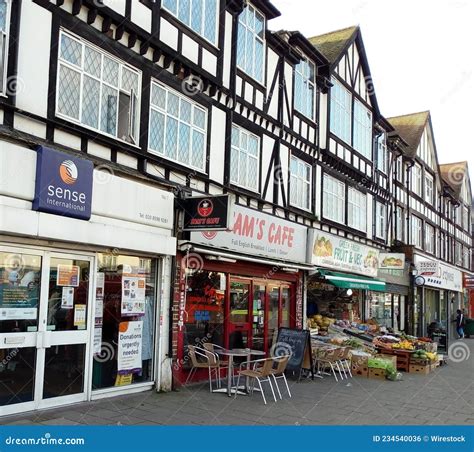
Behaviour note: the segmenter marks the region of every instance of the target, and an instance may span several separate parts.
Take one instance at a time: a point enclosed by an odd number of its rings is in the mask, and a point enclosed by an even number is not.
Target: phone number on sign
[[[375,434],[372,438],[373,442],[421,442],[423,438],[419,435],[384,435],[380,436]]]

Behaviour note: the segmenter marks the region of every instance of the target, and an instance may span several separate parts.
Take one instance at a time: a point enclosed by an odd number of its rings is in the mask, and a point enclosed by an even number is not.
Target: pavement
[[[190,385],[168,393],[147,392],[105,399],[53,409],[0,418],[0,424],[7,425],[181,425],[407,425],[474,425],[474,339],[465,339],[453,343],[450,349],[448,364],[440,367],[428,375],[404,373],[402,381],[395,382],[357,377],[337,382],[330,376],[315,380],[307,379],[301,382],[289,381],[292,398],[283,392],[283,399],[275,403],[268,392],[268,404],[264,405],[261,395],[256,392],[251,396],[239,396],[235,399],[219,393],[209,393],[208,383]]]

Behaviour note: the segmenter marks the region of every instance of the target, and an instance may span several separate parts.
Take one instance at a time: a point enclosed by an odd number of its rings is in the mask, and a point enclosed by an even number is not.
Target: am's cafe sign
[[[295,262],[304,263],[306,259],[306,245],[307,227],[278,218],[268,214],[238,205],[234,205],[232,209],[231,227],[229,231],[191,231],[191,242],[245,254]]]

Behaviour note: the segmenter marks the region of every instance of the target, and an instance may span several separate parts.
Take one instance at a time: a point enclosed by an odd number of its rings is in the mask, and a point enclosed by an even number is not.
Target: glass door
[[[250,291],[251,285],[249,281],[231,280],[230,284],[229,301],[229,341],[228,348],[245,348],[250,347],[251,326],[250,317]]]
[[[91,286],[89,279],[93,261],[92,257],[65,254],[19,248],[0,248],[0,406],[5,414],[86,400],[87,364],[86,358],[89,348],[89,308],[91,297]]]

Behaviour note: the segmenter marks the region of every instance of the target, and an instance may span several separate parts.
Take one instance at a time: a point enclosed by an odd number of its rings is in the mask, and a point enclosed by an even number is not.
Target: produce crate
[[[369,377],[368,376],[369,369],[366,367],[352,367],[351,372],[353,376],[359,376],[365,378]]]
[[[369,368],[368,371],[368,378],[371,379],[376,379],[385,380],[386,378],[386,373],[385,369],[373,368]]]
[[[421,350],[422,349],[428,352],[433,352],[433,353],[437,352],[438,347],[438,343],[434,342],[433,343],[425,342],[419,342],[419,346]]]
[[[410,361],[410,364],[422,366],[430,365],[431,363],[432,362],[428,359],[414,358],[412,357]]]
[[[390,361],[390,362],[396,369],[397,363],[397,358],[396,356],[380,353],[382,354],[378,354],[374,357],[378,358],[383,359],[386,361]]]
[[[423,375],[428,375],[431,369],[430,370],[430,365],[422,365],[410,364],[409,368],[409,372],[412,373],[417,373]]]

